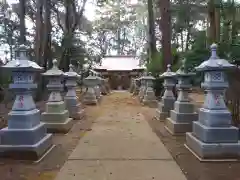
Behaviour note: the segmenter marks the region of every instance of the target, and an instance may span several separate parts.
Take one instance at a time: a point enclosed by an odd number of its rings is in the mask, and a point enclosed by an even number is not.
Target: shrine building
[[[144,71],[144,67],[142,66],[141,65],[140,59],[139,59],[134,56],[106,56],[101,60],[101,64],[99,65],[95,65],[93,69],[101,74],[104,78],[108,78],[111,89],[120,90],[125,90],[129,88],[131,82],[131,78],[134,78],[138,76]]]

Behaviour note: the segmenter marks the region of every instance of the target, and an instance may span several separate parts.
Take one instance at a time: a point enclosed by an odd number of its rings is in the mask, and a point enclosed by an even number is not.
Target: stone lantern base
[[[74,123],[72,118],[69,118],[69,114],[68,110],[65,109],[65,102],[63,101],[59,101],[61,102],[50,102],[46,103],[46,112],[43,112],[42,115],[42,122],[44,122],[47,128],[48,133],[49,132],[60,133],[66,133],[72,128],[73,124]]]
[[[98,101],[101,101],[102,95],[101,96],[101,91],[99,86],[95,86],[94,88],[95,92],[95,95]]]
[[[188,133],[190,132],[186,133],[186,142],[185,146],[199,159],[201,160],[206,159],[234,159],[232,158],[238,159],[240,155],[240,141],[221,143],[206,143],[201,141],[192,134],[194,133]],[[224,135],[227,136],[227,134]]]
[[[87,105],[97,105],[98,103],[98,99],[97,101],[96,94],[94,88],[90,87],[88,87],[88,89],[86,93],[84,95],[83,99],[83,103]]]
[[[16,159],[37,160],[40,158],[48,151],[53,147],[52,142],[52,134],[47,134],[46,129],[44,123],[42,123],[35,125],[33,122],[40,122],[40,111],[35,109],[36,110],[28,111],[28,115],[24,114],[20,112],[15,113],[9,112],[9,121],[13,122],[11,125],[12,127],[15,120],[22,120],[23,124],[32,122],[33,123],[33,124],[29,124],[30,128],[20,128],[22,127],[17,128],[11,127],[12,128],[7,127],[0,130],[0,155],[4,157],[8,157]],[[17,123],[20,124],[22,123]]]
[[[145,87],[140,87],[139,93],[138,96],[140,102],[141,102],[144,96],[145,91]]]
[[[138,95],[140,91],[139,87],[135,86],[134,90],[133,91],[133,96],[137,96]]]
[[[129,92],[132,93],[134,92],[134,85],[132,83],[129,89]]]
[[[142,101],[144,105],[145,104],[146,105],[156,103],[157,102],[156,98],[155,93],[151,87],[148,87],[146,91]]]
[[[107,95],[108,93],[105,85],[101,85],[101,94],[103,95]]]
[[[110,86],[109,83],[107,83],[104,85],[107,93],[108,94],[112,93],[111,92]]]
[[[170,110],[172,110],[174,106],[174,103],[175,99],[173,98],[165,98],[163,97],[161,102],[158,103],[158,107],[156,111],[156,116],[154,117],[158,120],[163,121],[168,117],[169,117],[170,113]]]
[[[170,111],[170,118],[167,118],[166,125],[166,129],[173,135],[185,134],[187,132],[191,132],[192,130],[192,122],[197,120],[198,119],[198,115],[195,111],[194,113],[194,104],[187,102],[182,102],[176,101],[175,104],[175,109]]]
[[[228,115],[231,119],[231,114],[227,110],[222,113],[217,119],[215,118],[217,114],[207,111],[201,107],[199,114],[200,120],[193,122],[193,133],[186,133],[186,145],[195,155],[201,159],[221,159],[236,158],[240,156],[240,142],[238,138],[238,129],[230,124],[222,123],[222,125],[219,124],[214,126],[214,122],[218,123],[222,120],[226,120]],[[203,124],[206,122],[211,122],[207,124]]]
[[[79,120],[83,119],[85,115],[85,111],[82,107],[81,102],[80,104],[76,98],[69,98],[65,97],[65,100],[66,106],[69,112],[69,117],[75,119],[75,120]]]

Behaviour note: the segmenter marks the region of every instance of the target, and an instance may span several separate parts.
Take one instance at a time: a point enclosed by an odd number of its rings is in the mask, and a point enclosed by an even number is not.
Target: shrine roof
[[[96,65],[95,64],[94,69],[99,70],[118,71],[130,71],[138,69],[144,69],[144,67],[142,66],[140,66],[140,59],[137,58],[133,56],[106,56],[108,57],[104,57],[101,61],[102,61],[101,65]]]

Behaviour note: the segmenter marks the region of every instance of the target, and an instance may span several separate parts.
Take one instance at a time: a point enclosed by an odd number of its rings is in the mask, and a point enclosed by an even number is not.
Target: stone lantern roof
[[[96,76],[97,79],[102,80],[103,78],[99,76]]]
[[[145,79],[148,80],[155,80],[155,76],[154,78],[151,73],[150,71],[146,77],[145,75]]]
[[[143,73],[138,79],[141,80],[145,79],[146,75],[147,77],[147,72],[145,70]]]
[[[176,73],[171,71],[171,66],[169,63],[167,66],[167,71],[160,75],[160,77],[165,78],[172,77],[176,76]]]
[[[7,68],[13,71],[17,70],[20,71],[41,71],[44,69],[38,65],[38,64],[34,62],[29,60],[27,57],[27,50],[26,46],[22,44],[22,46],[21,44],[18,50],[19,54],[19,56],[14,60],[10,61],[6,64],[1,67],[3,68]]]
[[[46,76],[60,76],[64,75],[64,72],[63,71],[58,69],[57,65],[57,61],[55,58],[53,61],[53,67],[41,75]]]
[[[138,79],[141,80],[155,80],[155,79],[151,74],[151,72],[146,73],[148,72],[144,72],[143,75]]]
[[[182,62],[182,64],[180,68],[176,71],[176,76],[178,77],[182,76],[180,77],[185,76],[191,76],[195,75],[195,73],[189,72],[187,72],[186,65],[186,60],[185,58]]]
[[[65,76],[70,77],[80,77],[80,75],[73,70],[73,66],[71,63],[69,66],[69,71],[64,73]]]
[[[88,77],[85,78],[85,80],[97,80],[97,76],[93,75],[93,73],[91,72]]]
[[[216,50],[217,52],[217,46],[216,44],[212,44],[210,48],[211,48],[211,57],[207,60],[202,63],[197,67],[195,69],[198,71],[208,71],[223,70],[231,68],[233,68],[236,66],[232,64],[230,64],[227,60],[223,59],[220,59],[217,55]]]

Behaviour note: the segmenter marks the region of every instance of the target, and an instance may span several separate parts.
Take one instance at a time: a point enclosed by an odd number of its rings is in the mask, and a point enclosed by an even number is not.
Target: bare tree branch
[[[61,31],[65,31],[65,29],[63,25],[61,24],[61,20],[60,15],[61,11],[60,13],[59,11],[52,3],[51,8],[53,11],[54,12],[55,12],[57,20],[58,26],[63,30]]]
[[[82,19],[82,18],[85,8],[87,0],[83,0],[83,2],[81,8],[79,12],[76,10],[76,4],[73,2],[72,6],[73,4],[73,11],[75,15],[74,16],[75,22],[72,28],[72,31],[74,31],[79,24],[81,19]]]

